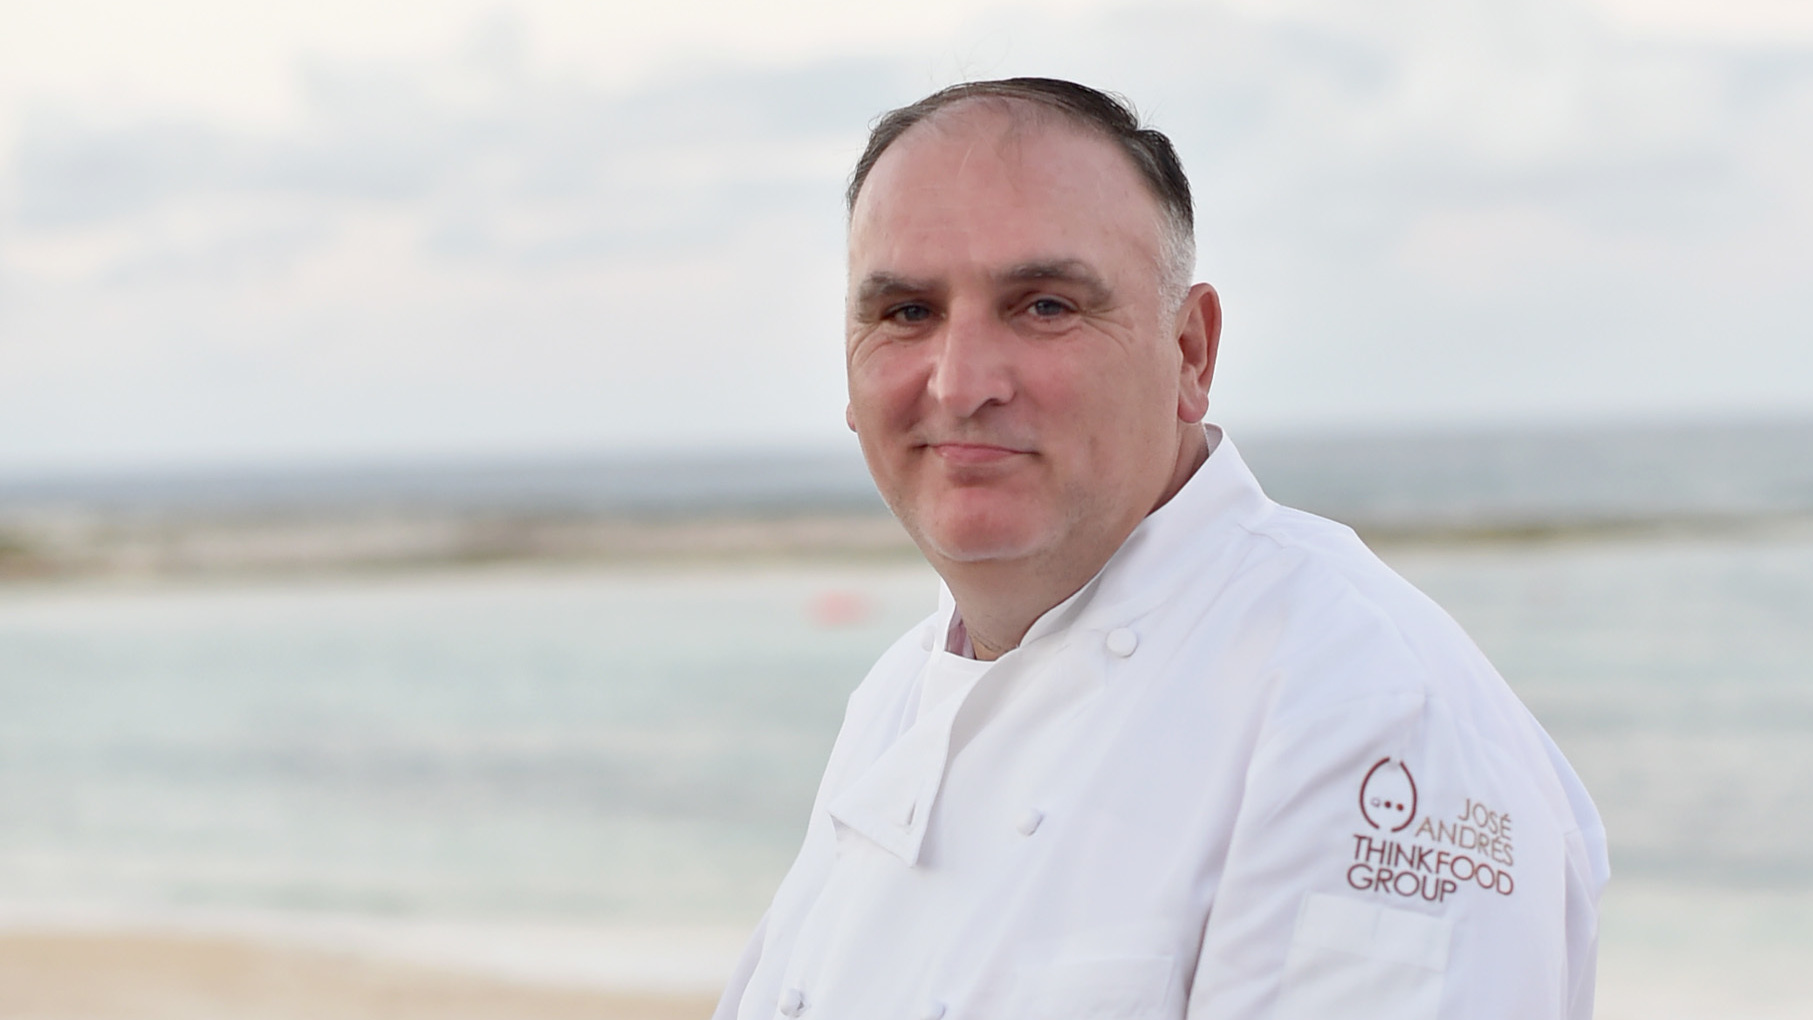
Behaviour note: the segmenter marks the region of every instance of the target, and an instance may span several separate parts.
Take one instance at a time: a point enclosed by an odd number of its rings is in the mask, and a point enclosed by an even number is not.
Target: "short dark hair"
[[[854,167],[845,196],[847,209],[852,213],[863,185],[880,156],[909,129],[943,109],[973,99],[1025,103],[1057,113],[1075,125],[1101,133],[1126,154],[1156,200],[1167,223],[1166,272],[1180,279],[1169,281],[1176,289],[1187,289],[1194,262],[1194,209],[1189,183],[1171,140],[1158,130],[1143,125],[1133,104],[1124,97],[1065,80],[1035,77],[1020,77],[958,84],[944,88],[916,102],[884,113],[872,127],[866,148]]]

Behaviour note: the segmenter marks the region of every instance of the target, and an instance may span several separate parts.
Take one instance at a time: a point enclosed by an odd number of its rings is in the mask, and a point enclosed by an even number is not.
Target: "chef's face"
[[[1177,333],[1187,316],[1162,294],[1162,221],[1159,207],[1129,160],[1112,142],[1052,118],[1018,117],[992,103],[953,106],[908,130],[876,162],[851,213],[847,318],[848,418],[882,495],[935,566],[951,562],[1043,558],[1061,570],[1069,557],[1105,558],[1166,494],[1178,457],[1182,422],[1199,421],[1206,407],[1206,379],[1185,365]]]

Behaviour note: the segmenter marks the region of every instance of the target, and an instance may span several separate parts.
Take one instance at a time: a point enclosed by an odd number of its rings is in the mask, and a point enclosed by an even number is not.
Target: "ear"
[[[857,428],[852,405],[847,402],[844,415],[847,426],[852,433],[856,432]]]
[[[1218,295],[1211,285],[1199,282],[1191,288],[1178,313],[1176,331],[1181,357],[1177,413],[1181,422],[1198,423],[1206,416],[1209,404],[1208,395],[1216,364],[1221,326],[1221,309]]]

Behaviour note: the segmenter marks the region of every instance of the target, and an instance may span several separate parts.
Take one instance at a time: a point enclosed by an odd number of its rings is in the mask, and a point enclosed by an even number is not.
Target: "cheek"
[[[850,417],[858,433],[902,427],[911,423],[924,390],[925,373],[913,358],[902,352],[876,352],[854,360],[848,365],[847,380]]]
[[[1093,358],[1049,354],[1045,356],[1023,357],[1015,364],[1016,398],[1035,405],[1047,417],[1073,417],[1101,402],[1103,395],[1118,383],[1113,376],[1117,369],[1112,363],[1102,363]]]
[[[1072,436],[1087,449],[1111,449],[1130,436],[1149,436],[1156,425],[1163,425],[1174,413],[1174,399],[1149,366],[1129,364],[1125,358],[1107,358],[1065,363],[1045,363],[1023,374],[1023,395],[1038,405],[1041,417]]]

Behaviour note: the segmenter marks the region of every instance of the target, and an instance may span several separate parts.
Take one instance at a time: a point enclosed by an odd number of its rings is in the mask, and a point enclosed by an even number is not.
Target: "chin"
[[[910,529],[926,554],[950,561],[969,563],[1023,559],[1036,553],[1047,544],[1042,529],[1035,527],[1024,517],[1002,519],[1001,515],[966,515],[952,519],[932,519],[919,528]]]

